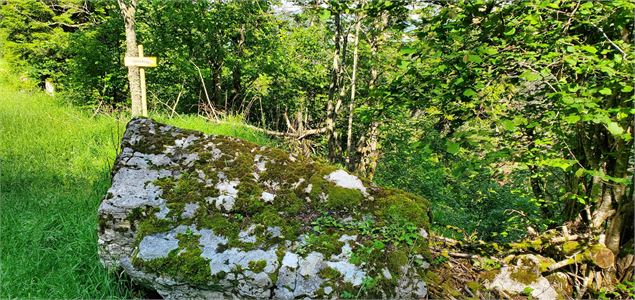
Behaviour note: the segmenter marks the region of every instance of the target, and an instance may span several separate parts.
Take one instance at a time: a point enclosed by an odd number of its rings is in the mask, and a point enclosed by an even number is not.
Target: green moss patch
[[[335,269],[328,267],[324,267],[326,268],[321,269],[319,273],[320,277],[326,279],[330,281],[336,279],[340,278],[342,275],[340,272]]]
[[[255,273],[259,273],[263,272],[267,264],[268,263],[264,260],[260,260],[256,261],[250,261],[248,264],[249,270]]]
[[[210,229],[228,239],[227,248],[236,247],[242,250],[268,249],[287,240],[296,241],[303,236],[305,242],[294,252],[305,254],[315,251],[322,253],[325,258],[340,254],[345,243],[340,240],[343,235],[356,236],[349,243],[353,252],[352,263],[363,265],[369,276],[361,296],[371,294],[375,286],[393,286],[402,266],[414,255],[428,257],[427,242],[420,234],[420,228],[429,229],[429,203],[425,199],[398,190],[377,188],[361,177],[368,194],[339,186],[325,179],[336,167],[299,157],[294,157],[281,150],[262,147],[252,143],[228,137],[216,136],[205,137],[199,133],[175,129],[168,132],[161,132],[158,124],[152,134],[149,127],[142,130],[143,139],[132,148],[143,153],[161,153],[177,139],[193,136],[199,137],[185,149],[176,149],[174,156],[195,153],[199,158],[190,164],[170,167],[177,176],[159,179],[152,183],[162,190],[161,196],[169,209],[166,219],[156,217],[157,208],[136,210],[129,216],[139,226],[137,243],[146,235],[168,231],[180,225],[195,225],[197,229]],[[135,261],[136,265],[161,274],[167,274],[191,283],[215,282],[221,277],[209,275],[208,261],[200,257],[201,247],[192,235],[180,234],[179,249],[172,252],[165,258],[148,261]],[[220,180],[240,182],[235,186],[237,194],[230,209],[216,207],[215,201],[222,193],[216,188]],[[192,217],[182,218],[187,203],[197,203],[199,208]],[[334,279],[342,277],[337,270],[326,268],[321,271],[321,277]],[[258,273],[263,271],[266,265],[264,261],[249,262],[249,270]],[[350,290],[340,288],[333,292],[341,298],[352,292],[355,296],[361,291],[350,286]],[[240,232],[249,228],[256,241],[244,242],[239,239]],[[380,271],[388,268],[394,278],[385,280]],[[268,202],[262,199],[265,192],[275,196]],[[270,228],[280,228],[280,234],[275,236],[270,232]],[[338,279],[340,287],[346,285]]]
[[[538,273],[537,275],[533,270],[526,268],[514,268],[516,269],[512,269],[510,277],[514,280],[528,285],[534,283],[539,277]]]
[[[179,242],[179,248],[170,252],[167,257],[145,261],[137,258],[133,259],[133,264],[137,267],[143,268],[158,274],[162,274],[194,284],[210,286],[210,283],[218,281],[212,277],[209,264],[209,260],[201,257],[202,251],[199,246],[198,240],[201,236],[190,233],[186,233],[176,235]]]

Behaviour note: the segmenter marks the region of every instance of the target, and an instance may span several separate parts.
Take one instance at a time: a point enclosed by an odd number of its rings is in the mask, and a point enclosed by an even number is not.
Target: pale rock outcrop
[[[427,256],[428,205],[425,200],[401,191],[380,188],[343,170],[290,155],[280,150],[260,146],[231,137],[211,136],[198,132],[181,129],[140,118],[129,122],[113,171],[112,184],[99,208],[99,255],[104,265],[112,269],[122,269],[138,283],[154,289],[164,297],[172,299],[236,297],[293,299],[298,298],[339,298],[347,296],[401,298],[423,298],[427,291],[423,276],[425,269],[411,264]]]

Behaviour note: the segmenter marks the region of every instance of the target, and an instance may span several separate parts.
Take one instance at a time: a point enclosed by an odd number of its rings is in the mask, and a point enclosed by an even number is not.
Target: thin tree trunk
[[[341,48],[339,76],[339,91],[337,99],[335,106],[335,118],[336,120],[342,106],[343,100],[346,95],[346,86],[344,83],[345,76],[344,76],[346,61],[347,54],[348,36],[348,29],[345,33],[340,33],[341,39]]]
[[[346,163],[349,170],[353,170],[353,161],[352,132],[353,122],[354,106],[356,90],[356,75],[358,60],[358,52],[359,36],[361,24],[361,16],[359,16],[356,21],[355,34],[354,41],[353,62],[351,84],[351,95],[349,105],[348,127],[347,130],[347,158]]]
[[[117,0],[121,13],[124,20],[126,40],[126,57],[138,57],[138,51],[135,28],[135,15],[137,4],[137,0]],[[132,105],[131,106],[131,111],[133,116],[138,116],[142,115],[141,90],[139,67],[129,66],[128,69],[128,73],[129,87]]]
[[[368,137],[361,138],[358,147],[358,151],[360,154],[360,161],[357,167],[357,171],[361,174],[372,180],[376,169],[379,156],[379,143],[378,139],[379,131],[379,125],[380,125],[378,121],[373,121],[368,132]]]
[[[199,67],[191,60],[190,59],[190,63],[192,63],[197,70],[198,72],[202,87],[203,87],[209,109],[212,113],[214,120],[218,120],[217,114],[216,114],[214,106],[211,102],[210,99],[206,86],[205,81],[202,75],[202,73]],[[200,95],[199,98],[200,100]]]
[[[333,56],[332,75],[331,82],[329,88],[325,124],[327,137],[328,157],[330,161],[335,161],[337,137],[335,130],[335,123],[336,107],[335,103],[340,88],[341,62],[340,64],[341,40],[341,14],[339,11],[334,14],[334,21],[336,30]]]
[[[233,111],[235,105],[240,99],[242,91],[241,80],[241,59],[243,54],[243,50],[245,38],[245,27],[243,23],[240,29],[238,38],[236,42],[236,47],[237,55],[238,59],[236,63],[233,67],[232,74],[232,82],[231,101],[230,105]]]
[[[372,180],[376,169],[379,156],[379,132],[380,122],[376,116],[371,123],[367,132],[359,140],[357,148],[357,152],[360,156],[359,162],[356,168],[359,173]],[[375,28],[380,33],[369,36],[369,43],[371,47],[371,59],[376,60],[381,42],[385,36],[385,32],[388,22],[388,14],[383,11]],[[368,87],[370,96],[366,101],[370,107],[372,104],[372,99],[379,77],[379,72],[375,67],[377,63],[371,63],[370,76]]]
[[[212,104],[216,105],[220,103],[223,103],[222,90],[222,80],[221,76],[222,68],[222,63],[214,62],[212,65],[213,68],[212,73],[214,89],[214,103]]]

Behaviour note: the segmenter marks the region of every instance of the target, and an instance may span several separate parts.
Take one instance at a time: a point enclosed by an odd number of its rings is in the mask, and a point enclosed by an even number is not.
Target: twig
[[[622,55],[623,60],[626,60],[627,54],[617,45],[608,37],[602,28],[592,23],[588,23],[590,24],[601,32],[605,39],[615,48],[619,51]]]
[[[275,136],[293,137],[299,140],[303,139],[311,135],[313,135],[326,132],[326,127],[315,129],[305,130],[301,132],[296,133],[290,132],[283,132],[271,130],[266,129],[247,124],[243,124],[244,127],[257,131],[270,135]],[[218,124],[227,124],[230,122],[219,120],[211,120]]]
[[[579,294],[577,295],[576,299],[582,299],[587,290],[589,283],[590,280],[592,279],[593,271],[594,270],[590,269],[586,271],[588,272],[588,274],[585,278],[582,284],[582,288],[579,290]]]
[[[580,6],[580,1],[578,1],[575,8],[574,9],[571,14],[566,24],[565,24],[563,32],[567,32],[571,24],[571,22],[573,19],[573,17],[577,11]]]
[[[464,253],[454,252],[448,252],[448,255],[451,256],[461,258],[479,258],[480,256],[473,254]]]
[[[434,235],[431,237],[440,241],[452,244],[460,244],[461,242],[457,240],[441,236],[435,235]]]
[[[181,96],[183,92],[183,90],[180,90],[175,102],[171,109],[170,118],[172,118],[175,113],[175,110],[179,102]]]
[[[586,238],[590,235],[587,234],[572,234],[574,235],[570,235],[562,237],[555,237],[551,239],[551,242],[554,243],[559,243],[569,241],[575,241],[579,239]]]
[[[209,97],[208,93],[200,68],[191,60],[189,60],[194,66],[197,70],[199,75],[199,77],[203,86],[206,97],[207,102],[212,112],[214,119],[214,120],[218,120],[218,117],[212,104]]]
[[[471,291],[469,288],[470,287],[465,286],[467,287],[464,287],[464,289],[471,297],[475,297],[475,296]]]
[[[97,108],[96,108],[92,116],[90,117],[93,118],[97,115],[100,110],[103,103],[103,102],[101,99]]]
[[[518,63],[522,66],[523,66],[536,73],[540,74],[540,72],[539,72],[533,68],[529,64],[522,62]],[[558,92],[554,87],[554,86],[550,84],[547,80],[542,81],[547,84],[553,91],[557,93]]]
[[[296,131],[294,127],[292,125],[288,116],[287,111],[285,108],[284,116],[287,127],[287,128],[293,132],[295,132]]]
[[[298,136],[298,139],[303,139],[308,136],[317,134],[324,133],[328,130],[326,129],[328,128],[324,127],[323,128],[307,130],[305,130],[301,132],[302,134]]]
[[[548,270],[550,271],[554,271],[563,267],[576,263],[577,261],[576,257],[579,253],[578,251],[571,256],[565,259],[555,263],[548,266]]]
[[[617,50],[622,54],[622,58],[626,61],[627,54],[617,45],[608,37],[602,28],[590,22],[582,22],[587,23],[595,28],[602,33],[603,37]],[[570,19],[567,23],[565,31],[568,29],[568,25],[569,25],[571,20],[577,18],[574,18],[574,15],[578,7],[576,7],[574,11],[572,13],[568,13],[550,8],[549,7],[545,7],[545,9],[551,10],[569,16]]]

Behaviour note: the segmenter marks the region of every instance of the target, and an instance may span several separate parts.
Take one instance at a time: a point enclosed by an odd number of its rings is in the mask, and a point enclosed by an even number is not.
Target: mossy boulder
[[[501,268],[481,273],[480,278],[487,289],[499,291],[504,295],[518,295],[531,296],[537,299],[563,299],[570,298],[571,292],[571,287],[565,274],[561,273],[553,273],[543,277],[543,272],[547,271],[548,266],[556,262],[552,259],[533,254],[521,254],[505,260],[506,264]]]
[[[255,298],[340,298],[353,297],[376,298],[423,298],[427,293],[424,277],[428,250],[429,205],[423,198],[398,190],[381,188],[336,167],[293,155],[275,148],[265,147],[231,137],[211,136],[158,123],[148,119],[138,118],[128,124],[113,171],[112,185],[99,208],[99,255],[104,265],[113,269],[122,269],[135,281],[156,290],[166,298],[250,297]]]
[[[549,280],[537,273],[535,269],[523,266],[503,266],[501,269],[487,272],[482,277],[484,280],[484,286],[488,289],[499,291],[507,295],[520,295],[531,296],[534,298],[544,300],[561,299],[562,295],[553,287]]]

